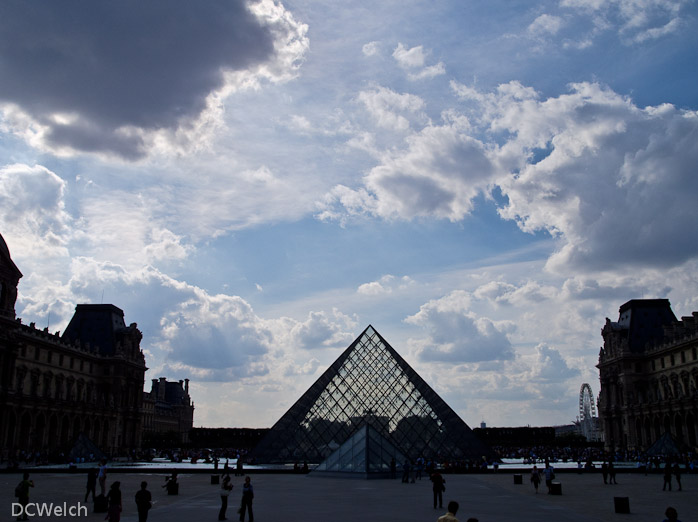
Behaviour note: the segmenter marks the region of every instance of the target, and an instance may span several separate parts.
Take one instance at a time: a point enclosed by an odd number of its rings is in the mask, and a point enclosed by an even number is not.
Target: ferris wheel
[[[580,390],[579,403],[579,417],[581,422],[597,417],[596,408],[593,393],[589,384],[587,383],[583,383]]]
[[[596,440],[597,436],[597,422],[598,422],[595,402],[592,390],[588,382],[581,385],[579,401],[579,423],[581,430],[581,434],[589,440]]]

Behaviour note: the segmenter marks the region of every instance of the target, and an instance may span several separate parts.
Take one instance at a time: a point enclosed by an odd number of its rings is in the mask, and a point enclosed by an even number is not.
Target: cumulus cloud
[[[543,14],[536,18],[528,27],[528,33],[533,37],[543,37],[557,34],[564,22],[560,17],[547,14]]]
[[[553,270],[606,270],[635,265],[658,267],[678,266],[698,254],[698,236],[684,233],[698,224],[698,214],[692,211],[698,180],[693,172],[698,161],[698,111],[681,110],[668,104],[642,108],[608,88],[594,83],[571,84],[569,93],[544,99],[533,89],[516,82],[501,85],[492,92],[482,92],[453,81],[453,92],[462,100],[469,116],[449,110],[442,125],[431,124],[405,137],[405,148],[385,150],[378,163],[365,176],[361,187],[336,186],[321,203],[321,218],[335,218],[344,212],[349,215],[369,214],[387,219],[429,217],[459,221],[472,212],[474,199],[497,186],[506,200],[499,210],[501,216],[514,221],[525,232],[545,231],[558,240],[559,247],[546,266]]]
[[[394,291],[401,290],[411,286],[414,282],[409,276],[405,276],[398,278],[389,274],[381,277],[378,281],[374,281],[360,285],[357,290],[357,293],[370,296],[376,296],[390,294]]]
[[[534,382],[539,384],[552,383],[558,383],[566,379],[578,376],[580,373],[578,369],[570,367],[559,351],[545,344],[539,344],[535,349],[535,358],[528,375],[530,382]]]
[[[331,314],[322,311],[318,312],[309,312],[306,320],[301,322],[297,321],[285,321],[290,333],[286,342],[291,347],[312,350],[348,345],[353,339],[351,332],[356,324],[355,319],[345,315],[335,308]]]
[[[553,299],[559,295],[558,289],[549,285],[543,285],[536,281],[529,280],[519,286],[510,283],[495,281],[489,282],[479,287],[473,292],[473,296],[479,299],[484,299],[497,304],[505,304],[517,306],[523,308],[529,305]]]
[[[168,354],[168,360],[179,362],[188,366],[206,370],[213,376],[221,373],[229,378],[263,374],[268,372],[268,368],[263,361],[263,356],[267,353],[272,339],[271,332],[266,328],[255,314],[249,304],[239,297],[223,295],[210,295],[194,289],[192,297],[179,303],[170,311],[165,314],[161,322],[163,341],[162,347]]]
[[[58,153],[69,154],[75,151],[105,153],[132,160],[140,158],[159,141],[186,141],[186,133],[198,133],[201,115],[216,110],[221,97],[242,85],[252,85],[261,78],[273,80],[292,77],[307,47],[306,26],[295,21],[281,5],[269,0],[251,3],[235,0],[198,5],[182,1],[131,2],[116,4],[87,3],[76,0],[60,3],[41,1],[29,10],[22,1],[4,2],[0,11],[0,104],[7,126],[34,144]]]
[[[468,124],[467,119],[447,117],[446,123],[442,125],[430,125],[407,137],[405,149],[385,152],[380,165],[373,167],[364,179],[365,188],[354,189],[338,186],[327,196],[323,204],[328,216],[333,216],[331,209],[339,204],[352,214],[365,212],[385,218],[411,219],[415,217],[426,216],[459,221],[473,209],[472,200],[486,189],[494,172],[490,150],[480,141],[467,134]]]
[[[421,45],[413,47],[408,49],[400,42],[393,53],[393,57],[397,62],[399,66],[408,72],[408,77],[412,80],[428,79],[440,75],[445,74],[445,65],[441,62],[426,67],[426,62],[427,54]]]
[[[573,84],[571,93],[542,101],[530,96],[518,100],[501,96],[490,120],[490,128],[511,132],[512,139],[502,148],[500,158],[505,163],[517,156],[519,164],[516,172],[500,179],[499,186],[509,202],[501,210],[501,216],[515,220],[524,231],[545,230],[562,239],[564,245],[549,261],[548,268],[603,269],[640,263],[652,266],[669,266],[679,264],[698,254],[698,238],[684,236],[682,227],[696,227],[698,218],[690,212],[692,196],[698,189],[698,181],[693,174],[698,157],[698,112],[679,110],[669,105],[640,108],[627,99],[597,84]],[[543,154],[535,159],[535,153],[542,150]]]
[[[360,92],[357,98],[365,107],[380,127],[401,131],[407,131],[410,127],[410,120],[415,119],[423,121],[425,117],[423,111],[425,104],[420,97],[410,94],[400,94],[383,86],[373,90]]]
[[[39,165],[12,164],[0,168],[0,222],[1,232],[12,249],[23,259],[37,259],[67,256],[67,246],[72,236],[73,219],[66,210],[64,199],[66,188],[65,182],[51,170]]]
[[[513,358],[514,353],[506,332],[512,325],[499,325],[485,317],[479,316],[470,310],[471,296],[465,291],[455,291],[442,298],[430,301],[420,307],[419,312],[407,318],[405,322],[423,327],[429,332],[428,338],[421,340],[412,340],[411,344],[417,347],[417,357],[423,361],[434,361],[454,363],[469,363],[507,360]]]

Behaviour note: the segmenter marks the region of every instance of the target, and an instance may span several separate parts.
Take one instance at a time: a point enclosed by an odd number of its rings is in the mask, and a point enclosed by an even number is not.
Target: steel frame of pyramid
[[[477,438],[467,425],[384,339],[370,324],[364,331],[337,359],[277,422],[249,456],[259,463],[321,462],[365,424],[369,424],[406,456],[413,460],[422,457],[439,461],[469,460],[479,462],[484,458],[490,461],[498,459],[494,452]]]

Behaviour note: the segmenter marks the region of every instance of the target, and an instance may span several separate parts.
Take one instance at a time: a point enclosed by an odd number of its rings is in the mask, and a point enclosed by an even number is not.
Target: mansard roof
[[[644,351],[646,346],[661,342],[664,337],[664,328],[678,320],[672,310],[668,299],[635,299],[624,303],[619,310],[619,319],[616,324],[620,329],[627,330],[628,345],[631,352],[636,353]]]
[[[112,304],[78,304],[74,315],[64,332],[62,337],[72,342],[79,341],[82,345],[89,343],[91,349],[96,350],[105,355],[113,355],[115,351],[115,345],[118,333],[125,331],[127,328],[124,321],[124,311]]]

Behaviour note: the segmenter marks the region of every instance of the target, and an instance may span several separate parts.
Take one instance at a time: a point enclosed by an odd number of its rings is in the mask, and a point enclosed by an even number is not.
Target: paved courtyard
[[[536,496],[526,474],[522,485],[514,484],[513,475],[500,473],[484,475],[447,475],[444,503],[453,498],[462,505],[457,517],[463,522],[474,516],[481,522],[513,520],[520,521],[601,521],[660,522],[667,505],[675,506],[683,522],[698,521],[698,475],[684,475],[682,491],[662,492],[662,475],[618,474],[618,485],[604,485],[600,475],[568,473],[558,475],[562,488],[562,496],[544,494],[545,485]],[[305,522],[322,521],[345,522],[368,521],[433,522],[446,510],[433,510],[431,503],[431,483],[426,479],[405,485],[399,480],[376,480],[344,479],[283,474],[251,474],[255,490],[254,511],[256,522]],[[192,522],[217,520],[220,501],[218,486],[212,485],[209,474],[180,474],[180,495],[168,496],[162,487],[166,473],[126,473],[110,473],[108,483],[120,480],[124,499],[123,521],[137,521],[137,515],[133,498],[141,481],[146,480],[155,502],[148,522]],[[30,476],[36,482],[29,501],[75,506],[84,499],[86,474],[37,473]],[[14,487],[22,476],[18,474],[0,474],[0,520],[11,520]],[[236,520],[243,477],[232,477],[234,486],[227,515],[229,520]],[[614,496],[628,497],[631,514],[617,514],[614,509]],[[77,520],[102,521],[105,515],[93,513],[89,502],[87,515]],[[41,520],[65,520],[67,517],[35,517]]]

